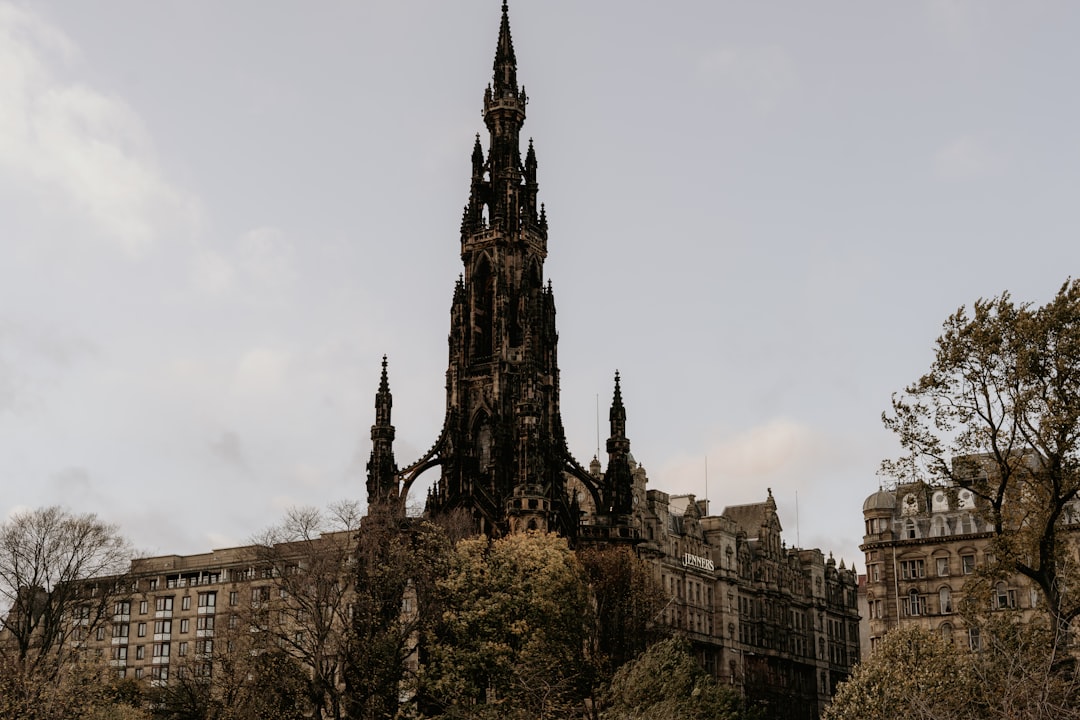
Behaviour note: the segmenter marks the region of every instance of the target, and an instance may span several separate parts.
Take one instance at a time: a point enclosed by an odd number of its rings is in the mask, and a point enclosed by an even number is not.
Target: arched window
[[[953,627],[951,623],[945,622],[939,628],[941,638],[945,643],[950,645],[954,642],[953,637]]]
[[[946,518],[940,515],[938,515],[933,517],[931,521],[930,536],[933,537],[941,537],[949,534],[948,524]]]
[[[944,586],[939,589],[939,610],[941,614],[951,614],[953,610],[951,598],[951,590],[948,586]]]
[[[923,614],[922,598],[916,589],[912,589],[904,599],[904,605],[907,616],[919,616]]]

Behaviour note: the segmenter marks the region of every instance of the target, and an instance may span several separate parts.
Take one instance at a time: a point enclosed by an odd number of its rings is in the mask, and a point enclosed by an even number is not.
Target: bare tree
[[[282,523],[267,530],[255,539],[254,558],[258,572],[268,579],[267,585],[253,587],[250,623],[255,631],[265,633],[267,640],[296,658],[310,669],[312,684],[311,700],[315,718],[342,718],[344,714],[341,668],[351,635],[349,616],[353,588],[356,541],[361,515],[358,505],[349,501],[334,504],[325,512],[312,508],[296,508],[289,511]]]
[[[121,573],[129,564],[131,555],[128,543],[119,535],[116,527],[101,521],[93,514],[75,515],[57,506],[17,513],[0,526],[0,599],[3,616],[0,638],[0,659],[9,683],[14,681],[25,702],[32,705],[37,694],[58,683],[70,654],[105,623],[113,590],[124,583]]]

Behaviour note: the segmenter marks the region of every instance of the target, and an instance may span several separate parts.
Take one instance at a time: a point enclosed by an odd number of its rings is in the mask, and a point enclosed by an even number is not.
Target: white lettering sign
[[[687,567],[695,567],[710,572],[714,571],[714,562],[710,559],[686,553],[683,557],[683,565]]]

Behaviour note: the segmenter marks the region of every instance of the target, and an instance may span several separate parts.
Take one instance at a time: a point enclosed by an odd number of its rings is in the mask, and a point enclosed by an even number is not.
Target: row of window
[[[903,580],[915,580],[927,577],[925,559],[918,559],[900,560],[898,564],[899,578]],[[933,558],[934,568],[937,577],[949,577],[952,573],[952,566],[949,556]],[[974,573],[977,567],[975,553],[960,555],[960,571],[962,575],[970,575]],[[881,582],[884,574],[884,564],[879,562],[870,562],[867,566],[868,580],[872,583]],[[992,561],[988,556],[988,562]]]

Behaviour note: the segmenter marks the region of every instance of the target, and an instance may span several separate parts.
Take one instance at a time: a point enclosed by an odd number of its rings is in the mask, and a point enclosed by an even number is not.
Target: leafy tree
[[[43,717],[53,700],[65,698],[72,683],[79,684],[97,664],[85,664],[78,656],[78,647],[109,617],[110,593],[123,582],[120,573],[128,566],[132,552],[114,526],[101,522],[94,514],[76,515],[56,506],[17,513],[0,526],[0,649],[1,701],[9,708],[18,708],[4,717]]]
[[[345,664],[350,717],[370,719],[396,717],[403,697],[411,697],[415,691],[420,636],[423,629],[431,627],[442,605],[436,580],[446,574],[452,550],[444,528],[423,520],[404,517],[383,508],[373,508],[361,525],[357,558],[356,590],[353,607],[353,650]]]
[[[826,720],[890,720],[901,717],[917,720],[972,720],[983,717],[976,702],[980,695],[977,679],[972,671],[970,658],[942,639],[940,635],[916,626],[902,626],[886,634],[872,655],[856,666],[849,680],[841,684],[825,716]]]
[[[508,536],[490,543],[485,537],[459,541],[448,575],[438,584],[444,600],[441,622],[426,636],[426,655],[421,682],[424,704],[446,718],[557,718],[578,716],[591,685],[591,674],[584,650],[589,632],[589,598],[583,570],[564,539],[550,534],[530,533]]]
[[[142,706],[142,690],[128,681],[116,679],[115,671],[98,658],[81,654],[69,655],[53,677],[29,676],[21,675],[17,665],[0,660],[0,717],[24,720],[149,720],[150,715]]]
[[[1005,569],[1027,576],[1043,595],[1052,633],[1063,630],[1080,612],[1080,579],[1064,545],[1063,526],[1080,520],[1075,511],[1080,482],[1080,281],[1067,281],[1045,306],[1015,303],[1006,292],[993,299],[976,301],[970,311],[962,307],[945,321],[930,370],[893,399],[892,412],[883,415],[884,424],[897,434],[906,456],[883,464],[883,471],[903,481],[947,482],[972,489],[995,535],[994,553]]]
[[[602,676],[607,679],[618,668],[644,651],[656,632],[653,621],[667,601],[666,593],[655,578],[649,565],[638,557],[631,548],[623,546],[594,546],[578,550],[577,555],[585,570],[595,607],[594,618],[593,655]]]
[[[718,684],[699,664],[691,653],[690,645],[684,638],[674,637],[656,643],[636,659],[622,666],[616,671],[606,694],[607,707],[600,716],[604,720],[748,720],[758,716],[747,708],[741,696],[730,688]]]

